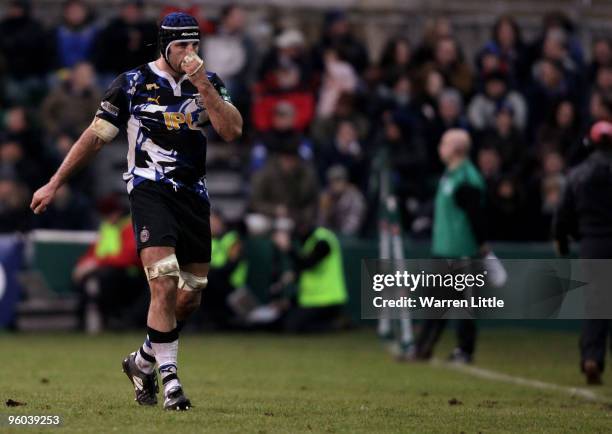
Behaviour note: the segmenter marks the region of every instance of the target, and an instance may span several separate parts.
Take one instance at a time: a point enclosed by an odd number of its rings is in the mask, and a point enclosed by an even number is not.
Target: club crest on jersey
[[[150,232],[149,231],[145,226],[140,232],[139,236],[140,238],[141,243],[145,243],[149,240],[150,236]]]

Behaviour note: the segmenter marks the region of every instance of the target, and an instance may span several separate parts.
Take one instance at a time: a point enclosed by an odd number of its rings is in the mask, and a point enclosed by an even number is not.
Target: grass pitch
[[[156,408],[141,408],[134,402],[131,386],[120,368],[122,357],[142,343],[141,335],[106,335],[92,337],[76,334],[0,334],[0,383],[1,415],[34,414],[59,414],[64,423],[60,428],[0,427],[0,432],[139,433],[308,432],[338,433],[423,432],[609,432],[612,426],[612,375],[606,372],[604,387],[590,388],[599,398],[594,402],[560,391],[551,391],[479,378],[438,365],[396,363],[382,349],[372,331],[357,331],[326,336],[286,337],[267,335],[187,335],[181,338],[179,373],[188,395],[196,407],[184,413],[162,411],[161,404]],[[570,387],[585,387],[578,372],[577,337],[575,333],[510,330],[482,331],[475,365],[503,373]],[[452,333],[448,333],[438,352],[439,359],[445,357],[452,345]],[[7,408],[4,404],[9,399],[28,403],[24,406]]]

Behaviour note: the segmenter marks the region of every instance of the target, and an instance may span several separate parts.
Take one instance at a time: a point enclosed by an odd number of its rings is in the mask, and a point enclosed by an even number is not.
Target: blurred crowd
[[[442,169],[437,150],[441,135],[449,128],[466,128],[474,142],[471,157],[487,182],[488,240],[548,240],[550,221],[569,169],[584,159],[588,151],[581,138],[595,120],[612,120],[612,40],[595,38],[590,48],[581,45],[575,24],[560,11],[544,15],[537,38],[525,41],[516,18],[500,15],[474,58],[467,58],[448,18],[426,19],[421,39],[412,41],[401,35],[390,39],[376,60],[344,11],[334,9],[325,13],[316,38],[297,26],[278,23],[267,46],[259,43],[249,30],[249,12],[233,4],[210,17],[196,7],[187,11],[198,17],[204,34],[201,49],[208,69],[220,75],[247,123],[239,148],[244,152],[243,176],[249,211],[274,217],[304,219],[345,235],[366,236],[376,232],[378,156],[385,151],[392,189],[399,198],[402,226],[413,236],[429,236],[433,194]],[[91,171],[85,170],[61,190],[49,212],[35,218],[28,209],[30,194],[52,174],[79,134],[90,123],[105,87],[117,75],[157,57],[157,22],[147,17],[143,0],[124,1],[113,17],[102,20],[85,0],[66,0],[62,5],[61,21],[46,29],[33,15],[29,0],[10,1],[0,23],[0,232],[23,231],[34,228],[91,229],[95,226]],[[174,9],[168,6],[159,11],[160,17]]]

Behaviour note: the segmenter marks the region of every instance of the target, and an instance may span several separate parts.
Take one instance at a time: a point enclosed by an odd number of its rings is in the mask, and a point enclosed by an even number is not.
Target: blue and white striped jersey
[[[157,68],[153,61],[118,76],[106,91],[96,116],[111,123],[121,130],[126,130],[128,140],[127,169],[123,177],[127,184],[128,193],[143,180],[169,183],[175,188],[187,188],[195,192],[208,201],[205,177],[206,173],[205,167],[207,143],[204,128],[210,122],[201,98],[195,86],[184,76],[177,82],[173,77]],[[216,74],[208,72],[208,78],[224,101],[231,103],[231,99],[222,81]]]

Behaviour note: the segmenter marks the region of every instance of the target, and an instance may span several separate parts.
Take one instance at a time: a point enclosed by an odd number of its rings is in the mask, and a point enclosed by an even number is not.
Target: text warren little
[[[493,297],[471,297],[468,299],[439,299],[429,296],[417,297],[419,298],[402,297],[391,299],[387,299],[383,297],[375,297],[373,300],[373,306],[377,308],[387,307],[390,308],[475,308],[504,308],[504,300]]]

